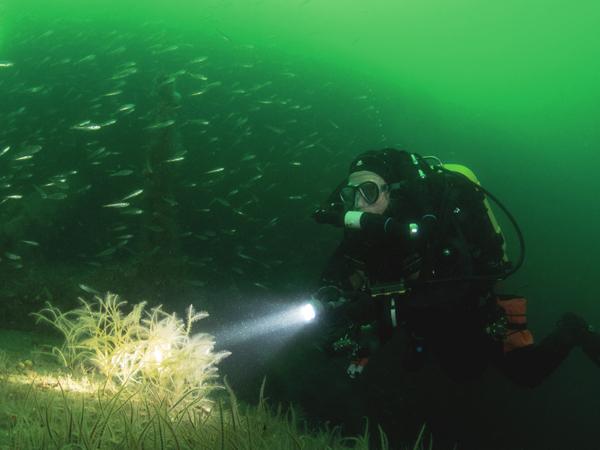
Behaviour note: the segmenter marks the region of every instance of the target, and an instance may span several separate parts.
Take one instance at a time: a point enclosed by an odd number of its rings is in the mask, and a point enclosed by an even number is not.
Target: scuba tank
[[[429,283],[440,283],[456,281],[469,281],[484,280],[497,281],[506,279],[520,269],[523,263],[525,256],[525,244],[523,236],[519,226],[514,217],[502,203],[492,194],[481,186],[480,182],[472,170],[463,165],[457,164],[443,164],[440,159],[434,156],[424,156],[424,161],[432,160],[435,162],[431,166],[440,172],[448,175],[459,174],[473,186],[475,190],[481,193],[483,197],[483,204],[486,211],[489,222],[495,233],[501,238],[502,256],[502,261],[505,267],[511,267],[507,270],[489,275],[469,276],[459,279],[446,279],[430,280]],[[516,263],[512,264],[509,260],[506,248],[506,241],[504,233],[499,224],[488,200],[490,199],[502,210],[513,226],[518,237],[520,250],[520,253]]]

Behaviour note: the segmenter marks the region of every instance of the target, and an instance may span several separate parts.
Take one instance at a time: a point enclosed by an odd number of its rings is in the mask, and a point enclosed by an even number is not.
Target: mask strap
[[[392,183],[388,183],[388,191],[399,190],[406,186],[408,182],[404,181],[402,182]]]

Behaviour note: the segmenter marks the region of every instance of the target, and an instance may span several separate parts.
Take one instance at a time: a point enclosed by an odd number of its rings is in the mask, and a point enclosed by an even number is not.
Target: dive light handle
[[[319,208],[314,211],[311,216],[317,223],[322,224],[327,224],[332,225],[338,227],[342,227],[344,224],[344,215],[345,211],[340,205],[336,203],[332,203],[332,204]]]
[[[400,221],[392,217],[386,216],[379,214],[357,211],[347,211],[344,216],[344,224],[346,228],[361,230],[371,234],[384,235],[391,235],[400,242],[405,243],[421,241],[419,242],[425,242],[429,240],[435,229],[437,224],[437,217],[433,214],[424,214],[419,221]]]

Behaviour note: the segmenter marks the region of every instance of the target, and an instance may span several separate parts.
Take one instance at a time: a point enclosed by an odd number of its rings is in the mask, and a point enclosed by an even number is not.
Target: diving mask
[[[362,197],[368,205],[374,204],[378,199],[381,193],[388,191],[389,189],[388,184],[379,185],[372,181],[366,181],[355,186],[353,185],[347,185],[341,188],[340,193],[340,197],[345,207],[348,209],[355,207],[357,198],[357,193],[362,196]]]

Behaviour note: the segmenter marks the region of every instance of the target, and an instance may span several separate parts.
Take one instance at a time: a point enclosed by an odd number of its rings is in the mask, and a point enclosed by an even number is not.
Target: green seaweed
[[[129,314],[121,312],[125,306],[115,295],[94,303],[85,302],[78,310],[65,313],[50,305],[38,314],[38,319],[53,324],[65,334],[65,345],[60,350],[72,363],[67,373],[39,374],[32,370],[26,373],[12,373],[0,379],[0,416],[9,418],[0,422],[0,448],[19,450],[74,449],[99,450],[119,449],[234,450],[340,450],[345,449],[368,450],[370,439],[367,426],[361,436],[350,438],[342,436],[339,428],[310,431],[293,408],[272,407],[265,399],[266,379],[261,385],[257,405],[239,404],[233,389],[225,378],[223,390],[218,388],[214,366],[221,356],[205,355],[195,363],[205,365],[202,378],[189,377],[189,365],[182,360],[197,353],[184,347],[198,345],[205,353],[215,343],[204,334],[197,341],[191,335],[191,323],[200,316],[190,309],[185,322],[156,308],[146,312],[144,304],[135,305]],[[145,364],[148,360],[143,351],[139,351],[133,368],[127,375],[119,374],[120,366],[106,367],[114,356],[133,349],[133,340],[142,340],[141,348],[148,352],[162,343],[157,336],[174,338],[170,350],[181,351],[178,357],[160,359],[167,365]],[[383,430],[379,429],[379,449],[388,449],[389,445]],[[413,450],[423,448],[424,427]],[[87,369],[78,380],[73,375],[81,365]],[[98,375],[91,382],[88,378],[90,368]],[[181,380],[174,379],[179,375],[187,377]]]
[[[207,394],[220,386],[214,382],[217,377],[217,364],[230,352],[213,352],[215,343],[213,337],[205,333],[191,335],[192,323],[208,316],[205,312],[196,313],[191,305],[188,309],[185,321],[175,315],[164,312],[160,306],[147,310],[145,301],[137,304],[126,313],[127,302],[119,300],[119,296],[109,293],[104,298],[96,297],[91,302],[81,299],[81,307],[66,313],[49,303],[39,312],[34,314],[38,322],[46,322],[61,332],[65,339],[61,348],[53,347],[49,352],[62,364],[73,371],[81,368],[85,371],[95,370],[106,379],[106,388],[114,391],[121,386],[154,386],[152,393],[181,408],[181,402],[194,402],[198,408],[210,405]]]

